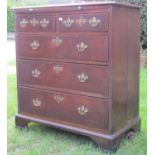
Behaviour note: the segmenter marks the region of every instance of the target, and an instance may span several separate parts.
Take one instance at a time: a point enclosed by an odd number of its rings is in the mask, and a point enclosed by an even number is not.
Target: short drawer
[[[22,15],[20,16],[16,16],[16,31],[23,32],[46,32],[55,31],[55,16],[41,15]]]
[[[64,121],[89,127],[101,129],[108,129],[109,115],[108,100],[94,98],[75,95],[73,95],[65,93],[46,91],[36,89],[19,87],[18,91],[19,99],[19,113],[35,114],[36,115],[42,117],[40,116],[47,117],[50,121],[50,118]]]
[[[108,83],[109,79],[108,67],[91,65],[78,64],[66,63],[41,61],[19,60],[18,59],[17,64],[18,80],[20,84],[24,85],[24,84],[48,87],[57,88],[60,90],[67,91],[71,91],[71,92],[75,91],[79,93],[84,93],[90,96],[99,96],[105,98],[107,98],[109,93]]]
[[[73,14],[59,15],[57,19],[57,27],[58,31],[63,32],[69,31],[71,32],[75,31],[75,32],[79,31],[86,32],[90,31],[93,32],[99,32],[108,31],[108,12],[101,12],[103,13],[99,13],[91,14],[92,13],[86,14]]]
[[[17,57],[21,57],[37,59],[50,59],[70,61],[84,61],[89,62],[87,61],[100,62],[108,62],[109,57],[108,56],[108,48],[109,50],[108,43],[108,36],[93,35],[89,35],[85,36],[83,35],[77,34],[77,36],[65,35],[59,35],[51,36],[43,35],[39,36],[35,35],[34,36],[18,35],[16,37],[16,45]]]

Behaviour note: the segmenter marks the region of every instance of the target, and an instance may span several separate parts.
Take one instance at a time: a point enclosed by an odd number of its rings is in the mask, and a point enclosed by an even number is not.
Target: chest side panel
[[[138,42],[137,29],[139,29],[138,24],[138,20],[133,20],[138,15],[138,11],[139,10],[135,9],[137,11],[132,10],[132,8],[128,8],[114,7],[113,10],[113,16],[112,43],[112,49],[113,47],[112,54],[112,122],[111,127],[112,131],[116,131],[116,130],[120,129],[131,120],[137,117],[135,116],[129,119],[128,115],[130,110],[130,115],[134,116],[133,115],[137,109],[138,102],[136,99],[138,96],[138,88],[137,90],[138,76],[139,72],[137,67],[139,63],[138,59],[138,55],[137,52],[139,52],[137,47],[139,44]],[[134,93],[133,97],[130,95]],[[132,13],[133,17],[130,17]]]

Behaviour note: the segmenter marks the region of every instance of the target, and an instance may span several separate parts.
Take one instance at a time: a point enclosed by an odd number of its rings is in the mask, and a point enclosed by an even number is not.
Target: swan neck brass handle
[[[79,81],[83,83],[87,81],[88,79],[88,75],[84,73],[82,73],[78,75],[78,77]]]
[[[27,20],[24,18],[19,22],[21,27],[26,27],[28,23],[28,20]]]
[[[78,112],[80,115],[84,115],[89,111],[88,108],[87,108],[83,105],[79,107],[78,108]]]
[[[56,38],[52,39],[53,44],[57,46],[57,47],[62,43],[62,39],[61,38],[57,36]]]
[[[30,45],[33,50],[37,50],[40,45],[38,42],[39,41],[34,40]]]
[[[33,70],[32,71],[32,76],[36,78],[40,76],[39,75],[42,73],[36,68]]]
[[[53,66],[53,70],[57,73],[55,74],[59,74],[63,69],[63,67],[59,64],[57,64]]]
[[[42,102],[40,99],[36,98],[32,100],[33,105],[36,107],[37,107],[41,106]]]
[[[70,28],[74,22],[74,20],[69,17],[67,19],[63,21],[63,25],[64,24],[66,28]]]
[[[63,100],[65,98],[59,95],[55,95],[54,98],[54,99],[59,105]]]
[[[82,43],[77,44],[77,48],[79,52],[83,52],[88,48],[88,44],[87,46],[84,42],[80,42]]]
[[[41,27],[46,28],[47,26],[50,22],[50,21],[45,18],[44,18],[40,21]]]
[[[97,27],[100,22],[101,24],[101,20],[96,18],[97,17],[94,17],[90,19],[89,22],[90,26],[93,27]]]

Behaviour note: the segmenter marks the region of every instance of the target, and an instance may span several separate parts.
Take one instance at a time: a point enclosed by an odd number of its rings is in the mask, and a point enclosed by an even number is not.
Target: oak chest
[[[139,27],[139,6],[127,5],[116,3],[103,3],[98,3],[75,4],[59,6],[61,5],[39,7],[23,8],[14,9],[16,16],[16,46],[17,68],[18,92],[18,113],[16,116],[16,126],[23,127],[27,127],[29,122],[37,122],[68,131],[88,136],[105,149],[112,150],[116,148],[124,134],[130,130],[136,130],[140,128],[140,122],[138,105],[139,101]]]

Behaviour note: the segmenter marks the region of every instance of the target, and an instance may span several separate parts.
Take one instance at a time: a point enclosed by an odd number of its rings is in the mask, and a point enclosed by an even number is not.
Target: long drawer
[[[40,116],[47,117],[50,121],[50,118],[56,119],[81,125],[100,129],[108,129],[109,113],[108,104],[108,100],[100,99],[89,97],[85,97],[63,93],[47,91],[40,90],[21,87],[19,87],[19,92],[18,90],[19,96],[19,109],[20,113],[24,113],[33,114]]]
[[[18,60],[17,62],[18,78],[19,84],[25,85],[24,84],[45,86],[47,87],[58,88],[68,90],[75,90],[80,92],[80,91],[88,93],[90,95],[97,94],[101,96],[102,97],[107,98],[109,94],[109,78],[108,67],[102,66],[89,65],[79,64],[64,63],[47,61],[38,61],[22,60]]]
[[[25,35],[17,35],[16,39],[17,49],[17,58],[24,58],[22,57],[37,59],[53,59],[69,61],[74,61],[72,62],[79,61],[84,61],[89,62],[87,61],[100,62],[108,62],[109,57],[108,56],[108,36],[97,36],[93,35],[87,36],[82,35],[82,36],[78,34],[79,35],[53,35],[55,36],[47,35],[39,35],[41,36],[33,35],[29,36]]]

